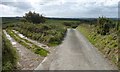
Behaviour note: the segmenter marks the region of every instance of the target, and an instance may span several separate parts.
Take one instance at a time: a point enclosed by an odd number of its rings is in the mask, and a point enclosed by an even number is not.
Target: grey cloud
[[[40,9],[43,11],[56,11],[60,12],[71,11],[72,6],[73,8],[74,3],[63,3],[65,4],[61,4],[55,5],[57,4],[53,5],[44,5],[39,8]]]
[[[117,6],[116,5],[110,6],[104,6],[103,2],[102,4],[101,2],[98,6],[96,2],[92,2],[90,3],[86,3],[86,6],[82,5],[77,6],[80,8],[77,8],[73,7],[77,4],[73,3],[66,3],[61,5],[57,5],[43,6],[42,9],[44,11],[48,11],[50,12],[45,12],[46,14],[54,16],[65,17],[98,17],[104,15],[102,16],[111,17],[116,17],[117,15],[117,10],[116,12]],[[75,10],[72,10],[73,9]]]
[[[118,7],[112,6],[107,7],[109,6],[95,6],[90,8],[89,8],[87,12],[86,11],[86,15],[89,14],[89,16],[92,15],[95,17],[96,16],[100,16],[113,17],[117,17],[117,11],[118,13],[117,8]]]
[[[23,10],[27,10],[32,8],[31,4],[28,2],[3,2],[0,4],[8,6],[16,7]]]
[[[84,17],[98,17],[102,15],[109,17],[115,17],[117,16],[116,12],[117,14],[117,8],[118,6],[114,4],[115,5],[105,6],[104,2],[98,3],[100,2],[94,2],[78,3],[73,1],[71,2],[72,1],[65,2],[61,3],[63,2],[58,2],[55,0],[44,0],[40,2],[36,2],[35,5],[36,3],[35,7],[34,4],[32,8],[32,5],[28,2],[4,2],[0,3],[1,4],[11,7],[16,7],[17,11],[16,9],[15,11],[20,14],[23,13],[30,11],[28,10],[33,10],[37,12],[45,14],[45,16],[60,17],[77,17],[75,18]]]

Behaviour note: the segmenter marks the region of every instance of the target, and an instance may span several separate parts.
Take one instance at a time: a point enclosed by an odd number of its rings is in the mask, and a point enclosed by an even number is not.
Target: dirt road
[[[37,67],[36,70],[47,70],[45,69],[52,70],[116,70],[117,68],[113,65],[111,65],[111,64],[108,60],[104,58],[102,54],[85,38],[81,33],[74,29],[68,29],[68,31],[66,37],[61,45],[57,47],[55,51],[50,56],[44,60],[44,62]]]
[[[44,58],[39,56],[40,55],[35,54],[23,46],[21,45],[17,42],[8,34],[7,33],[4,29],[3,31],[5,34],[7,38],[8,39],[9,39],[13,46],[14,47],[16,48],[19,55],[18,66],[18,68],[19,66],[21,70],[32,70],[38,66],[39,64],[40,63],[41,63]]]

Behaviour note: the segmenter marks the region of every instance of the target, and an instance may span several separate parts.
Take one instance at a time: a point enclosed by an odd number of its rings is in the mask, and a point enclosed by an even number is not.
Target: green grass
[[[47,54],[50,52],[38,46],[27,40],[20,37],[15,33],[11,30],[9,29],[7,29],[8,34],[12,37],[19,43],[29,49],[37,54],[38,54],[44,57],[47,56]],[[39,53],[38,51],[39,48]],[[33,46],[30,46],[31,45]]]
[[[64,37],[67,30],[67,28],[65,26],[58,22],[56,24],[53,20],[53,22],[50,22],[48,25],[47,22],[43,24],[35,24],[27,23],[23,24],[23,23],[18,25],[18,26],[12,28],[18,31],[25,36],[31,39],[36,40],[49,46],[55,46],[60,44]],[[54,43],[56,44],[53,44]]]
[[[38,54],[39,54],[45,57],[47,56],[48,51],[45,50],[41,48],[37,48],[39,49],[36,49],[35,53]]]
[[[18,21],[17,21],[13,23],[7,23],[3,25],[3,28],[7,28],[11,27],[16,30],[23,34],[25,36],[34,40],[36,40],[40,42],[49,46],[55,46],[60,44],[64,37],[67,30],[67,26],[64,25],[64,21],[65,22],[71,23],[69,27],[72,26],[76,25],[72,23],[76,23],[80,21],[76,20],[60,20],[50,19],[46,19],[46,22],[44,23],[38,24],[34,24],[26,22],[25,23]],[[4,21],[6,21],[5,19]],[[17,23],[18,22],[20,23]]]
[[[118,39],[116,37],[117,34],[115,33],[117,32],[111,33],[108,35],[103,35],[97,34],[97,33],[96,29],[94,25],[90,25],[82,24],[75,29],[79,30],[93,45],[97,48],[109,59],[115,64],[118,65],[118,41],[117,43]]]
[[[19,58],[19,57],[16,51],[16,47],[15,49],[10,42],[6,37],[4,33],[2,35],[2,46],[3,44],[2,49],[2,70],[6,72],[10,72],[12,70],[16,69],[17,62]]]
[[[45,23],[46,24],[58,24],[56,25],[60,24],[60,25],[64,22],[80,22],[77,20],[57,20],[51,19],[47,19]]]

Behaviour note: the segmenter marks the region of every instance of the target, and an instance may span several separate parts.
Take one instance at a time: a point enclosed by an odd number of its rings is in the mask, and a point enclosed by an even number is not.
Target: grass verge
[[[96,29],[94,26],[95,25],[90,25],[82,24],[75,29],[79,30],[92,44],[102,52],[105,56],[106,57],[115,64],[118,65],[118,41],[117,43],[118,40],[116,36],[118,35],[114,33],[110,33],[109,35],[103,35],[97,34]]]

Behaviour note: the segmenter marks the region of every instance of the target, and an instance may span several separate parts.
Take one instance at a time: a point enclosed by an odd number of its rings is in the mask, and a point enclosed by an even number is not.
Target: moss
[[[41,48],[40,49],[36,49],[35,52],[35,53],[40,55],[44,57],[46,57],[48,55],[48,51],[45,50]]]

